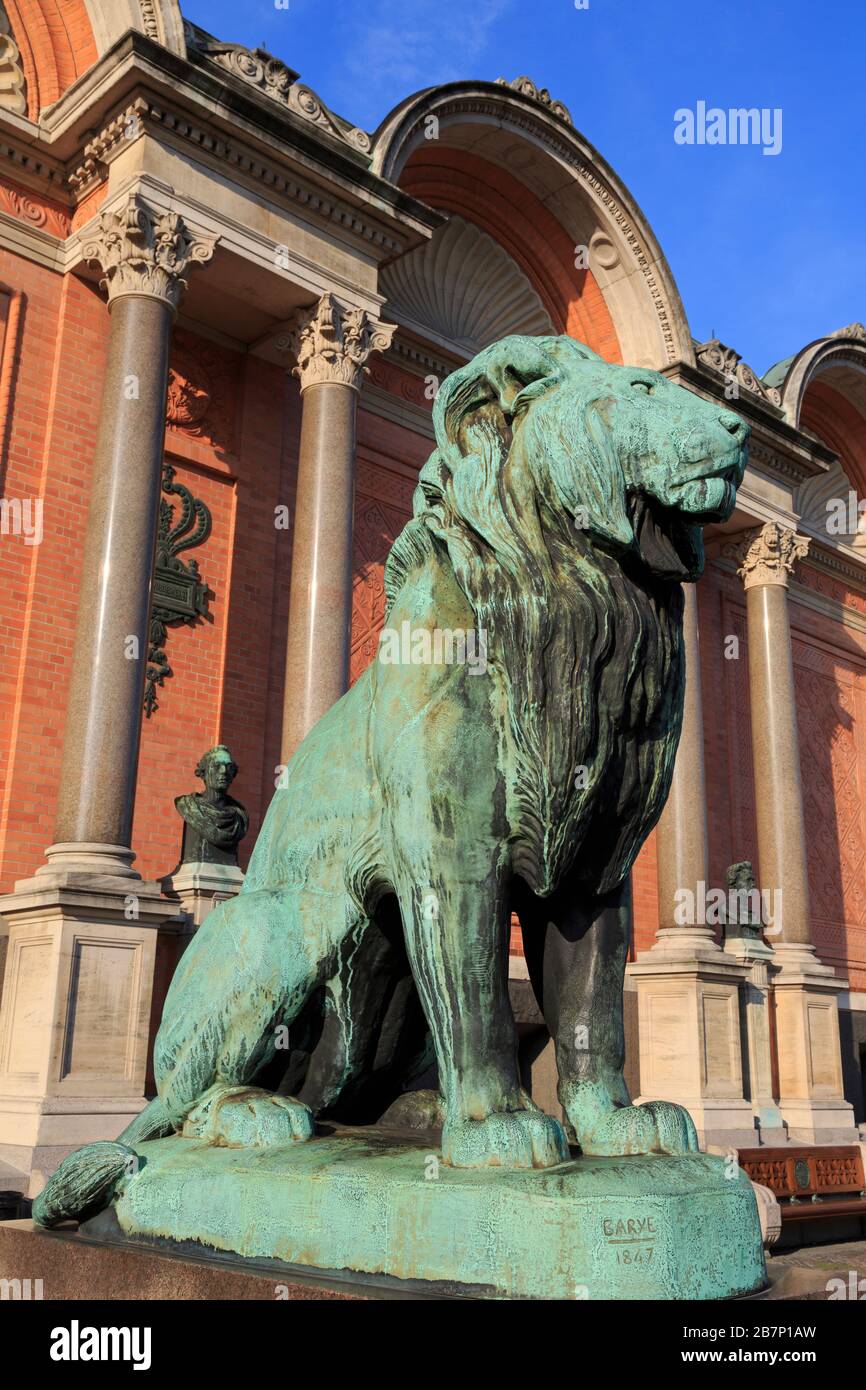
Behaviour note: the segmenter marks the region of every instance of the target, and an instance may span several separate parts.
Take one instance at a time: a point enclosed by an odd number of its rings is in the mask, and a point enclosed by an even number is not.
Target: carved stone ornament
[[[360,308],[345,308],[329,293],[325,293],[315,306],[299,311],[291,328],[275,341],[278,351],[291,353],[298,359],[293,371],[299,378],[302,391],[311,385],[327,382],[345,384],[359,391],[367,370],[367,359],[372,352],[387,350],[397,326],[378,322]]]
[[[777,408],[781,408],[781,397],[778,390],[766,387],[736,351],[714,338],[696,348],[696,356],[699,363],[712,368],[721,374],[730,382],[735,382],[744,389]]]
[[[132,192],[123,207],[101,214],[97,231],[82,246],[83,257],[89,262],[99,264],[103,271],[101,286],[107,290],[109,302],[128,294],[148,295],[160,299],[176,310],[186,284],[185,273],[193,263],[203,264],[210,260],[218,238],[193,235],[178,213],[156,213],[137,192]]]
[[[298,82],[299,74],[262,48],[251,50],[241,45],[221,42],[196,26],[187,22],[185,28],[188,52],[195,52],[296,113],[303,119],[317,125],[331,135],[367,155],[372,147],[368,133],[337,117],[310,88]]]
[[[539,104],[545,106],[555,115],[573,127],[573,120],[569,110],[562,102],[552,99],[549,90],[545,88],[539,88],[528,76],[522,75],[510,81],[503,77],[496,79],[496,84],[508,87],[530,98]]]
[[[722,552],[725,556],[738,562],[738,572],[746,590],[758,585],[779,585],[787,587],[794,564],[807,556],[810,540],[773,521],[763,526],[747,532],[737,541],[724,546]]]
[[[3,5],[0,2],[0,109],[10,110],[25,116],[27,112],[27,88],[19,50],[12,34],[11,26]]]
[[[850,338],[857,339],[862,341],[866,340],[866,328],[862,323],[856,322],[834,331],[826,336],[833,338]]]
[[[150,621],[149,646],[144,699],[145,716],[149,719],[158,707],[156,687],[164,685],[165,679],[173,674],[165,650],[169,626],[196,626],[201,616],[208,616],[208,586],[200,577],[197,561],[193,559],[186,563],[178,557],[180,552],[203,543],[211,533],[212,515],[203,500],[194,497],[186,486],[174,481],[175,469],[166,463],[163,470],[162,489],[165,494],[178,496],[181,500],[181,512],[176,524],[174,518],[174,504],[161,497]]]

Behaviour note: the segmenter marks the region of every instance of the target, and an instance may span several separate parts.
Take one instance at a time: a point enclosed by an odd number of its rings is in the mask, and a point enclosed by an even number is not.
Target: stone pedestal
[[[779,1062],[779,1108],[791,1140],[800,1143],[858,1143],[859,1136],[852,1106],[844,1099],[839,1028],[838,997],[848,984],[817,958],[813,947],[799,943],[781,943],[774,948],[775,962],[780,968],[773,983]]]
[[[114,1205],[81,1227],[87,1238],[132,1240],[157,1248],[216,1256],[218,1252],[305,1266],[308,1271],[345,1271],[425,1283],[433,1295],[553,1300],[710,1299],[754,1292],[766,1284],[759,1220],[751,1185],[743,1173],[729,1174],[725,1160],[705,1155],[573,1159],[545,1170],[456,1169],[438,1160],[438,1139],[375,1128],[338,1130],[283,1149],[227,1149],[176,1136],[135,1146],[143,1161],[122,1183]]]
[[[757,1142],[751,1103],[744,1098],[740,1026],[740,991],[749,969],[720,950],[709,927],[681,926],[660,930],[652,949],[641,953],[627,971],[639,997],[641,1100],[667,1100],[686,1106],[694,1121],[702,1146],[736,1147]]]
[[[166,897],[172,901],[179,903],[187,922],[190,932],[196,930],[213,907],[238,893],[244,881],[244,874],[238,866],[234,865],[200,862],[182,863],[176,872],[162,880],[162,887]]]
[[[779,1106],[774,1096],[771,1044],[770,974],[775,972],[773,964],[773,951],[761,938],[737,934],[736,928],[728,928],[724,951],[747,969],[741,998],[742,1034],[746,1049],[746,1095],[750,1102],[760,1143],[768,1145],[785,1143],[787,1136]]]
[[[158,928],[181,911],[163,899],[158,885],[131,878],[119,888],[105,880],[63,885],[39,876],[17,883],[14,892],[0,899],[0,912],[9,931],[0,1020],[0,1161],[29,1174],[29,1195],[35,1195],[62,1157],[85,1142],[115,1138],[143,1107],[153,969]]]

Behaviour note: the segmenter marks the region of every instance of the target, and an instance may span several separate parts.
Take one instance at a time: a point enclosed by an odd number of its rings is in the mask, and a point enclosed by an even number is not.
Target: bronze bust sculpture
[[[204,753],[195,770],[196,775],[205,782],[205,792],[184,794],[175,799],[175,805],[184,822],[181,863],[199,862],[237,865],[239,844],[247,832],[249,820],[246,809],[227,792],[238,770],[230,752],[224,745],[217,745]]]

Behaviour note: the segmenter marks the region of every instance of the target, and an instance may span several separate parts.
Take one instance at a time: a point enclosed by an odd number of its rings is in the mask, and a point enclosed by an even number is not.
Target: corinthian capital
[[[102,213],[97,231],[81,248],[87,262],[99,264],[103,270],[102,287],[108,291],[109,303],[125,294],[145,295],[160,299],[176,310],[186,283],[185,272],[193,263],[206,263],[211,257],[218,238],[193,236],[178,213],[158,213],[151,208],[139,193],[132,192],[123,207]]]
[[[795,563],[806,556],[810,544],[809,539],[775,522],[769,522],[763,526],[746,532],[739,540],[723,547],[723,555],[738,561],[738,572],[746,590],[758,585],[780,585],[786,587]]]
[[[329,292],[321,297],[316,305],[298,312],[290,329],[278,338],[276,345],[279,350],[291,352],[298,360],[293,370],[300,380],[302,392],[310,385],[328,382],[345,384],[359,391],[367,369],[366,363],[371,352],[387,350],[397,326],[382,323],[372,318],[363,309],[342,307]]]

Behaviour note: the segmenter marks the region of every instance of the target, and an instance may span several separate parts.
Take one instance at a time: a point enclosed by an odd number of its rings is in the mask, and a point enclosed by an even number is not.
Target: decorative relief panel
[[[0,210],[32,226],[64,240],[69,234],[71,227],[71,214],[61,207],[50,202],[32,191],[4,178],[0,183]]]
[[[385,597],[383,578],[385,559],[396,537],[411,515],[411,505],[394,505],[359,492],[355,504],[353,597],[350,668],[350,681],[354,682],[375,657],[379,635],[384,619]],[[388,471],[368,464],[365,482],[377,492],[394,490],[389,484]]]
[[[183,434],[209,444],[219,453],[231,454],[235,451],[238,386],[238,360],[236,355],[192,334],[179,330],[173,336],[167,396],[166,423],[168,431]]]

